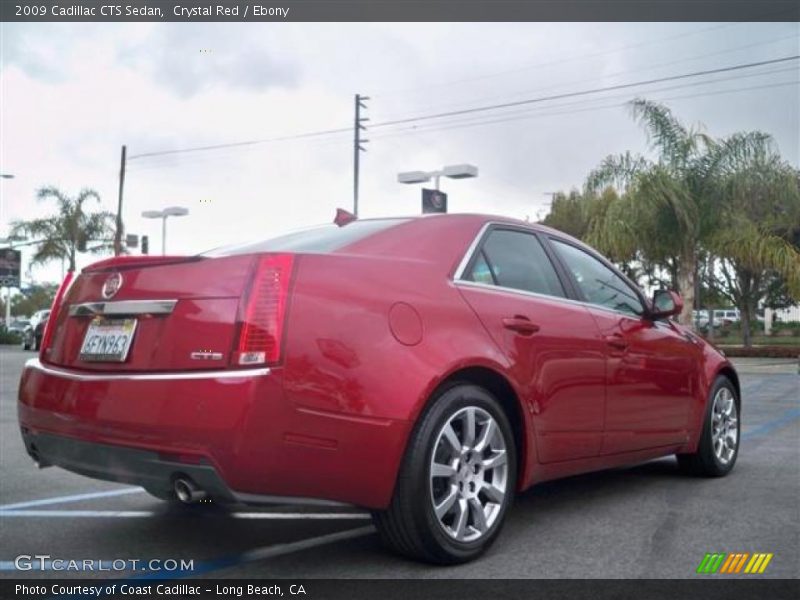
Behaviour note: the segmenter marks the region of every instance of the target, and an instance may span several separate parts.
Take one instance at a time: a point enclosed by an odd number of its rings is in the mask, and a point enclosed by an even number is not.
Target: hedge
[[[739,346],[730,346],[718,345],[719,348],[724,351],[725,355],[729,357],[752,357],[775,358],[792,358],[797,359],[800,355],[800,346],[753,346],[749,347]]]

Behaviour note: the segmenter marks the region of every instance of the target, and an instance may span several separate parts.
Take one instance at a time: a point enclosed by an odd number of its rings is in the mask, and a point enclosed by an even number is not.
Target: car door
[[[539,462],[553,462],[598,455],[602,443],[605,391],[605,347],[593,318],[582,305],[567,297],[572,293],[564,273],[559,274],[538,236],[530,230],[496,225],[487,231],[463,270],[455,279],[460,292],[474,310],[494,341],[504,352],[511,364],[512,376],[522,390],[524,405],[533,412],[537,454]]]
[[[607,263],[583,249],[566,241],[551,238],[550,242],[573,279],[574,284],[582,295],[606,343],[607,363],[607,386],[605,426],[602,454],[609,454],[683,443],[687,440],[689,412],[693,395],[699,383],[700,350],[691,336],[684,335],[672,322],[647,319],[646,306],[641,293]]]

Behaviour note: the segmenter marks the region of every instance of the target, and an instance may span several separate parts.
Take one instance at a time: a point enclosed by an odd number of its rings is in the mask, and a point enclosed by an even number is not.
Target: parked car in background
[[[714,322],[715,326],[720,325],[727,325],[740,322],[741,320],[741,315],[739,309],[723,309],[714,311]]]
[[[699,330],[706,329],[709,323],[709,317],[708,315],[709,311],[705,310],[693,310],[693,321],[695,328]]]
[[[714,478],[728,474],[736,462],[739,444],[740,385],[732,363],[703,339],[670,319],[683,308],[676,293],[659,289],[651,300],[605,258],[581,242],[555,230],[506,218],[477,215],[439,215],[415,218],[375,219],[325,226],[191,256],[121,256],[96,263],[67,278],[56,295],[39,358],[28,360],[19,385],[18,417],[26,450],[39,466],[55,465],[90,477],[133,484],[166,501],[192,504],[211,497],[216,504],[317,503],[331,501],[368,508],[385,544],[404,555],[445,565],[477,558],[497,538],[515,494],[541,481],[674,455],[685,472]]]
[[[40,349],[45,327],[51,311],[49,310],[39,310],[31,318],[28,324],[22,332],[22,341],[21,343],[23,350],[30,350],[37,351]]]
[[[10,324],[7,329],[10,332],[16,333],[21,335],[31,322],[25,319],[17,319]]]

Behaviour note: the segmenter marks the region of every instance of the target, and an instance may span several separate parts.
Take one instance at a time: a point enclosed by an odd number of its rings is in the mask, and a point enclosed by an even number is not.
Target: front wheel
[[[691,454],[678,454],[677,457],[680,468],[690,474],[708,477],[722,477],[732,470],[738,456],[740,436],[740,402],[734,386],[727,377],[719,376],[710,392],[701,438],[696,452]]]
[[[474,559],[486,550],[497,537],[513,497],[516,483],[516,448],[510,424],[501,406],[487,390],[471,384],[457,384],[438,394],[421,418],[412,435],[399,475],[391,505],[387,510],[373,513],[374,520],[384,542],[395,551],[412,558],[440,564],[456,564]]]

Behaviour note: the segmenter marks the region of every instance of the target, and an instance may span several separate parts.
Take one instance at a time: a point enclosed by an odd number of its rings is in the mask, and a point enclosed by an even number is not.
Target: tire
[[[708,397],[702,432],[697,451],[691,454],[677,454],[679,468],[688,474],[705,477],[721,477],[726,475],[733,469],[738,455],[740,440],[740,401],[735,387],[727,377],[719,376],[712,387]]]
[[[471,384],[457,383],[438,393],[420,418],[412,434],[401,467],[389,509],[373,512],[373,519],[384,544],[394,551],[410,558],[437,564],[456,564],[473,560],[487,550],[497,537],[513,499],[516,483],[517,458],[514,437],[507,417],[497,400],[485,389]],[[474,423],[472,443],[468,434],[470,421]],[[433,462],[440,466],[432,478]],[[438,517],[433,504],[439,505],[440,512]]]

